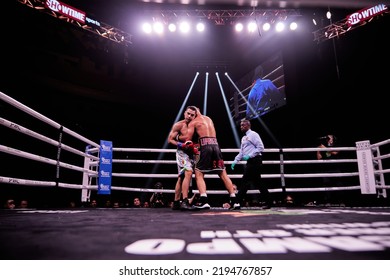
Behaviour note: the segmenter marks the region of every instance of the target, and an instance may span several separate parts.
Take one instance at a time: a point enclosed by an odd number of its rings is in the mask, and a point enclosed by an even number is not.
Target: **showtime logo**
[[[382,13],[386,12],[388,9],[386,5],[382,4],[378,4],[378,5],[365,9],[359,11],[348,16],[347,17],[347,22],[348,26],[350,26],[358,24],[371,18]]]
[[[85,22],[86,15],[85,13],[70,6],[55,0],[47,0],[45,4],[46,7],[51,10],[59,13],[84,24]]]

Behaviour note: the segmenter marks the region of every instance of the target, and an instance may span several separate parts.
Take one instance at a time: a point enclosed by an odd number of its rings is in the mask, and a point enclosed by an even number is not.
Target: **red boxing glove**
[[[191,150],[193,149],[193,145],[194,146],[192,141],[187,141],[184,143],[178,142],[177,145],[178,149],[181,149],[186,151]]]
[[[185,147],[185,149],[189,150],[187,151],[192,151],[194,147],[194,145],[192,141],[186,141],[184,145]]]
[[[199,144],[194,144],[193,151],[194,154],[199,154]]]

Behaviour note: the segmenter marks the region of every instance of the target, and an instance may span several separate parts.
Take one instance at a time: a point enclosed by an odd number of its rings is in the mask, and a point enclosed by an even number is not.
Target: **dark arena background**
[[[390,14],[387,1],[260,1],[206,1],[182,4],[177,1],[43,1],[1,0],[3,33],[0,48],[2,73],[0,79],[0,241],[0,268],[7,274],[19,261],[82,260],[86,261],[121,260],[128,268],[142,260],[151,266],[170,261],[202,261],[203,267],[223,261],[227,266],[273,261],[355,261],[345,266],[355,268],[354,279],[372,277],[370,272],[388,266],[390,257],[390,201],[389,197],[390,139],[387,102],[388,82]],[[175,211],[171,209],[177,175],[175,148],[166,141],[173,124],[182,118],[185,106],[194,105],[213,119],[229,177],[239,188],[245,162],[240,162],[233,171],[230,167],[239,150],[241,135],[239,124],[245,114],[248,94],[259,65],[282,93],[266,110],[251,118],[252,129],[259,133],[264,143],[262,181],[272,194],[273,206],[266,210],[259,191],[251,190],[240,210],[230,211],[223,206],[230,198],[217,174],[205,175],[211,210]],[[206,24],[204,32],[176,33],[147,34],[140,30],[144,22],[156,23],[161,20],[165,27],[182,19]],[[339,151],[338,157],[331,160],[316,160],[318,147],[328,135],[336,135],[337,142],[327,151]],[[289,24],[295,20],[299,28],[281,33],[263,30],[261,25],[268,21],[273,27],[279,19]],[[234,32],[235,24],[255,21],[254,31]],[[196,199],[198,194],[194,177],[189,195]],[[155,206],[150,198],[157,195],[163,199],[163,205]],[[365,261],[373,267],[363,271],[358,261]],[[123,269],[105,277],[124,276]],[[268,279],[281,279],[281,269]]]

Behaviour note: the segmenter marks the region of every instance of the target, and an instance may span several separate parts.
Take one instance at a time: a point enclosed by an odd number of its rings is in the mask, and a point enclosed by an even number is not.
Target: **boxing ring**
[[[98,194],[103,174],[108,176],[110,186],[102,190],[125,197],[130,193],[140,193],[163,192],[173,197],[174,187],[177,177],[177,168],[174,149],[110,147],[108,140],[93,141],[67,128],[0,92],[0,99],[22,115],[17,121],[0,115],[1,144],[0,149],[3,164],[0,175],[0,188],[10,188],[22,192],[27,188],[37,192],[43,189],[62,190],[61,195],[55,198],[57,207],[48,208],[41,205],[28,209],[0,209],[0,221],[1,259],[10,260],[108,260],[206,260],[305,260],[343,260],[350,259],[389,260],[390,210],[387,197],[389,167],[389,149],[390,139],[371,144],[367,141],[356,142],[356,147],[344,147],[332,148],[343,152],[343,158],[325,161],[313,160],[317,148],[266,149],[264,153],[264,164],[263,181],[275,197],[275,207],[264,211],[255,207],[243,207],[237,211],[230,211],[221,207],[220,197],[229,197],[216,174],[205,175],[211,209],[195,211],[172,211],[169,207],[159,208],[111,208],[104,207],[92,208],[86,203],[106,194]],[[305,206],[291,207],[277,201],[287,195],[307,194],[311,201],[316,193],[345,192],[356,205]],[[64,209],[60,203],[70,191],[76,192],[80,207]],[[342,186],[323,187],[321,179],[326,176],[344,180]],[[331,173],[317,171],[336,164],[344,164],[343,172]],[[225,159],[233,158],[239,149],[222,149]],[[242,174],[229,172],[232,180],[238,184]],[[156,181],[163,182],[164,190],[151,187]],[[360,196],[366,204],[361,206],[354,200]],[[108,146],[112,157],[102,156]],[[108,164],[111,169],[105,171],[102,164]],[[51,193],[46,193],[44,199],[51,199]],[[377,200],[384,202],[381,206],[374,205]],[[233,161],[226,160],[227,165]]]
[[[15,121],[0,117],[0,123],[6,130],[1,134],[10,136],[8,143],[0,143],[0,152],[7,155],[16,166],[27,166],[16,170],[9,168],[7,174],[0,174],[0,183],[14,186],[23,185],[36,187],[59,188],[80,190],[80,202],[89,202],[92,195],[99,191],[99,172],[104,173],[100,167],[104,159],[100,156],[101,144],[87,138],[46,117],[5,94],[0,92],[0,99],[18,110],[29,115],[27,123],[34,119],[43,133],[32,130]],[[356,142],[356,147],[323,148],[322,150],[336,150],[342,152],[342,158],[331,160],[316,160],[314,154],[320,148],[303,148],[265,149],[264,158],[263,183],[267,185],[271,193],[281,194],[348,191],[363,194],[371,194],[378,198],[387,198],[389,166],[389,139],[376,143],[365,141]],[[175,157],[175,149],[141,148],[131,148],[111,147],[110,170],[105,174],[109,176],[108,192],[155,192],[174,193],[174,188],[177,178],[177,167]],[[215,174],[205,174],[209,195],[227,195],[226,190],[214,180],[220,178]],[[340,185],[323,187],[321,178],[332,177],[344,182]],[[233,159],[239,149],[222,149],[225,159]],[[153,181],[162,181],[165,187],[162,191],[150,187]],[[24,177],[22,170],[27,170],[29,165],[36,170],[32,177]],[[231,179],[238,184],[242,174],[229,171]],[[326,172],[329,165],[344,166],[337,172]],[[224,160],[227,165],[231,164],[232,160]],[[19,142],[15,140],[16,136],[23,139]],[[258,190],[250,190],[249,193],[256,193]],[[18,143],[21,147],[10,146]],[[194,188],[194,194],[198,191]]]

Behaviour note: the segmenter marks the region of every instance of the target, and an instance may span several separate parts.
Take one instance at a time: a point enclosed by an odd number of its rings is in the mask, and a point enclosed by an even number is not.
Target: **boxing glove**
[[[194,155],[199,154],[199,144],[194,144],[193,149],[193,153],[196,154]]]
[[[178,149],[185,150],[193,149],[193,145],[192,141],[187,141],[184,143],[178,142],[177,145]]]
[[[185,149],[189,151],[193,151],[194,147],[194,145],[192,141],[186,141],[184,145],[185,145]]]

